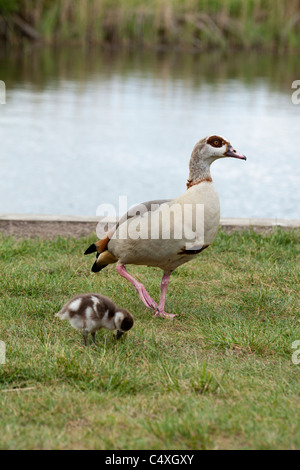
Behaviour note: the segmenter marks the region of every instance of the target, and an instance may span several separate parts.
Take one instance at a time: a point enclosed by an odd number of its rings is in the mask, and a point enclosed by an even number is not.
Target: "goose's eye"
[[[213,147],[218,147],[218,148],[222,147],[223,141],[219,136],[213,136],[208,139],[207,143]]]

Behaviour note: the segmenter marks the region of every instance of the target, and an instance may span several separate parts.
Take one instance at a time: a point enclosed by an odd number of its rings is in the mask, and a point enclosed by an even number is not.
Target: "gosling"
[[[72,327],[82,331],[85,346],[88,346],[88,334],[91,333],[93,342],[96,344],[95,335],[96,331],[101,328],[105,328],[111,330],[117,330],[117,339],[120,339],[124,333],[132,328],[134,321],[133,316],[126,310],[117,306],[107,297],[103,295],[91,293],[92,294],[83,294],[77,295],[67,302],[59,312],[54,315],[63,320],[68,320]]]

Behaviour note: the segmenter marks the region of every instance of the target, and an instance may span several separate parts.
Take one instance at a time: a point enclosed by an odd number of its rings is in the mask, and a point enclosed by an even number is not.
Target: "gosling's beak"
[[[227,149],[224,155],[225,156],[241,159],[246,160],[246,156],[237,152],[231,145],[227,145]]]
[[[123,332],[119,330],[117,330],[117,333],[116,338],[119,339],[121,338],[124,333],[125,332]]]

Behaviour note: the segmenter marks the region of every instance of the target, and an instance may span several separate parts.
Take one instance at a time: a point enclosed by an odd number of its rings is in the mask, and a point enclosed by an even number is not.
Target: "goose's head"
[[[199,144],[202,143],[200,153],[202,154],[202,158],[209,161],[211,164],[215,160],[220,158],[229,157],[237,158],[239,159],[246,160],[246,156],[236,151],[232,146],[228,140],[223,137],[215,135],[213,135],[206,138],[199,142]]]
[[[206,137],[199,141],[195,146],[192,153],[189,166],[190,171],[187,186],[188,188],[202,181],[211,181],[210,168],[211,163],[220,158],[231,157],[239,159],[246,160],[245,156],[235,150],[228,140],[221,136],[213,135],[212,136]]]

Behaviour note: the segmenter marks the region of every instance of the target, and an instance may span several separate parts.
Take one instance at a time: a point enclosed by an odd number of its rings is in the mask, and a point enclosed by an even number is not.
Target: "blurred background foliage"
[[[53,43],[100,44],[127,47],[142,47],[188,49],[231,48],[274,50],[298,50],[300,43],[300,0],[127,0],[0,0],[0,40],[7,43],[18,44],[27,41],[38,41]]]

